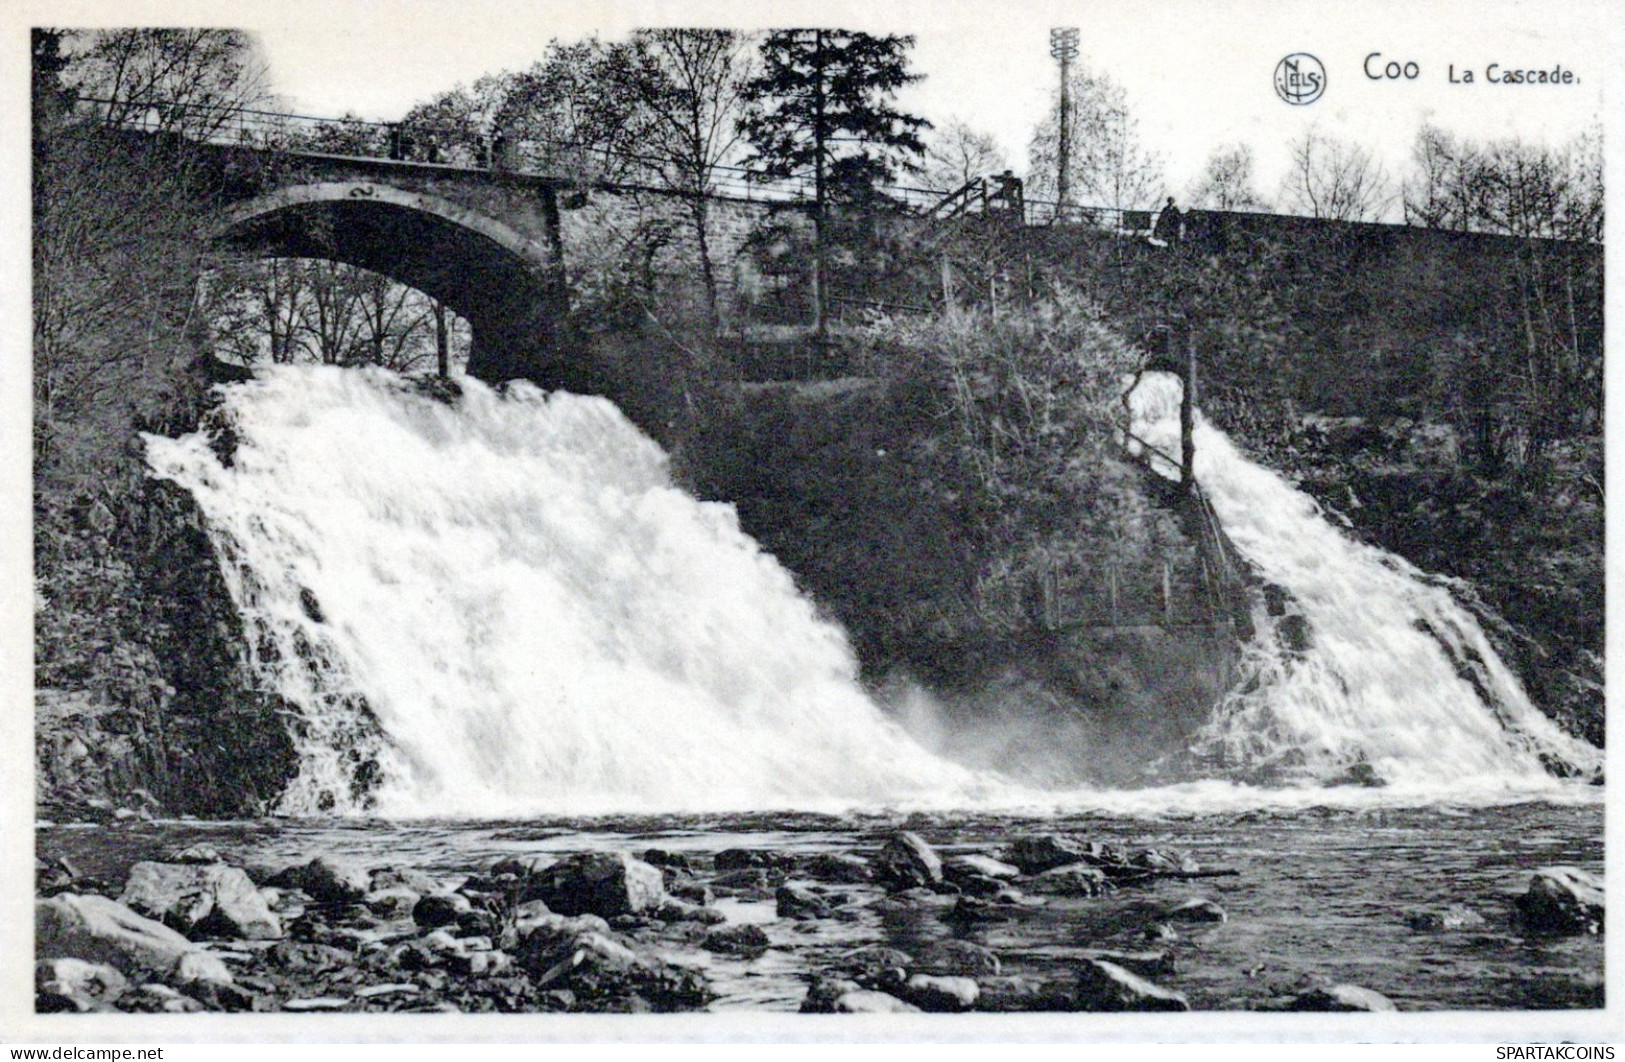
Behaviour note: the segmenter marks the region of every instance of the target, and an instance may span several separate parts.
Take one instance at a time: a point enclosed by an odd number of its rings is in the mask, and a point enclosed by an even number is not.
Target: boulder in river
[[[832,908],[830,900],[804,883],[788,881],[778,887],[775,893],[776,911],[780,918],[819,918],[828,916]]]
[[[1052,834],[1042,834],[1018,838],[1007,847],[1005,854],[1007,861],[1019,867],[1023,874],[1038,874],[1057,867],[1080,862],[1103,867],[1126,865],[1126,858],[1122,850],[1112,845],[1099,842],[1085,842]]]
[[[482,875],[476,875],[477,879],[488,883],[501,880],[510,884],[527,882],[559,861],[557,857],[538,853],[525,853],[523,854],[501,857],[493,862]]]
[[[936,976],[924,974],[915,974],[907,979],[896,993],[907,1002],[926,1012],[939,1013],[957,1013],[971,1010],[975,1007],[979,994],[978,984],[973,978],[959,976]]]
[[[1005,851],[1008,862],[1018,867],[1023,874],[1038,874],[1054,868],[1084,861],[1087,853],[1085,846],[1073,839],[1051,834],[1018,837]]]
[[[1408,926],[1414,930],[1426,932],[1478,928],[1487,925],[1484,917],[1466,906],[1458,904],[1453,904],[1440,909],[1415,910],[1407,913],[1405,920]]]
[[[666,889],[669,895],[692,904],[707,906],[714,902],[715,894],[710,885],[687,872],[670,866],[662,868]]]
[[[1085,863],[1074,863],[1047,870],[1035,876],[1025,883],[1025,887],[1032,892],[1051,895],[1096,897],[1112,890],[1113,886],[1102,869]]]
[[[886,970],[906,971],[915,966],[915,960],[911,955],[899,949],[882,945],[870,945],[845,953],[837,958],[835,967],[842,975],[866,982],[874,981]]]
[[[720,851],[714,856],[714,867],[719,873],[753,868],[772,869],[788,869],[794,862],[794,857],[787,854],[764,849],[752,849],[733,848]]]
[[[244,939],[278,939],[284,934],[282,925],[244,870],[218,862],[190,864],[139,862],[132,867],[119,901],[138,913],[151,917],[185,934],[196,936],[216,935]]]
[[[1079,967],[1074,1002],[1078,1009],[1092,1011],[1186,1011],[1190,1009],[1188,1001],[1182,993],[1161,987],[1113,963],[1097,959],[1087,960]]]
[[[1168,921],[1198,923],[1221,923],[1227,921],[1227,913],[1222,906],[1208,898],[1192,898],[1171,907],[1164,912],[1162,917]]]
[[[422,898],[418,892],[404,886],[392,886],[370,891],[364,899],[368,910],[382,918],[389,920],[411,918],[416,906]]]
[[[570,917],[555,915],[539,922],[535,929],[520,942],[514,957],[529,974],[536,989],[568,989],[590,1009],[623,1004],[633,997],[658,1010],[693,1009],[703,1005],[710,996],[703,977],[696,971],[668,964],[655,952],[609,930],[603,919],[589,915]]]
[[[1031,975],[1013,975],[983,978],[978,980],[979,993],[976,1007],[978,1011],[999,1013],[1065,1011],[1075,1008],[1075,994],[1071,985],[1064,980],[1039,978]]]
[[[1391,1000],[1376,991],[1349,984],[1339,984],[1331,986],[1315,988],[1301,994],[1291,1001],[1287,1009],[1296,1011],[1369,1012],[1385,1012],[1397,1010]]]
[[[1160,872],[1191,873],[1199,872],[1201,868],[1197,861],[1186,853],[1170,849],[1147,848],[1135,851],[1127,860],[1127,864],[1133,868]]]
[[[1002,970],[999,956],[989,948],[971,941],[948,938],[929,943],[919,950],[914,968],[918,971],[932,974],[977,977],[998,975]]]
[[[659,869],[624,852],[576,854],[538,873],[532,893],[553,911],[565,915],[593,914],[607,918],[623,914],[637,914],[659,905],[666,896],[663,875]]]
[[[873,880],[874,872],[870,865],[859,857],[843,853],[819,853],[807,858],[800,864],[799,873],[816,881],[853,884],[864,884]]]
[[[862,988],[859,984],[850,980],[821,976],[814,979],[800,1008],[801,1013],[903,1013],[918,1012],[919,1008],[887,993]]]
[[[201,1002],[166,985],[155,983],[144,983],[127,992],[120,998],[119,1009],[135,1013],[191,1013],[205,1010]]]
[[[279,887],[300,889],[318,903],[359,903],[371,889],[371,876],[367,868],[354,861],[326,855],[314,857],[308,864],[288,868],[271,879],[268,883]]]
[[[677,852],[656,848],[651,848],[644,851],[641,856],[644,861],[652,865],[692,872],[695,868],[695,861],[689,853]]]
[[[770,942],[765,931],[758,925],[740,924],[715,927],[707,932],[700,945],[704,949],[712,952],[750,957],[758,956],[769,947]]]
[[[226,862],[220,852],[212,845],[205,843],[198,843],[176,850],[169,855],[165,862],[180,864],[203,865]]]
[[[420,897],[411,910],[413,921],[419,926],[430,929],[457,924],[460,917],[473,911],[471,901],[460,893],[438,892]]]
[[[68,857],[63,856],[49,861],[36,857],[35,890],[37,897],[46,897],[67,891],[94,891],[93,885],[87,881],[74,863]]]
[[[1525,893],[1517,898],[1516,905],[1524,925],[1536,931],[1570,934],[1593,934],[1602,932],[1604,927],[1605,897],[1602,878],[1572,866],[1552,866],[1536,869]]]
[[[1140,976],[1148,978],[1174,975],[1177,971],[1177,965],[1173,953],[1166,951],[1131,952],[1103,950],[1091,953],[1089,957],[1106,961]]]
[[[300,890],[291,888],[281,888],[266,885],[259,888],[259,893],[271,911],[279,916],[285,923],[298,918],[305,913],[311,898]]]
[[[89,962],[74,958],[55,958],[38,961],[35,968],[36,1011],[43,1012],[106,1010],[129,986],[129,981],[119,970],[105,963]]]
[[[444,891],[444,885],[429,874],[410,866],[390,865],[371,870],[369,881],[370,891],[378,891],[397,888],[405,888],[422,895]]]
[[[950,883],[959,890],[962,898],[973,897],[983,899],[989,899],[1011,889],[1004,880],[978,875],[961,875]]]
[[[140,915],[116,901],[100,896],[63,893],[36,903],[35,943],[37,955],[43,958],[69,957],[111,965],[129,977],[158,976],[178,981],[205,980],[229,983],[233,978],[222,960],[169,927]]]
[[[943,916],[946,921],[963,926],[967,926],[982,923],[1011,921],[1016,916],[1012,908],[1016,905],[1008,903],[1000,903],[967,895],[961,895],[955,902],[953,907]]]
[[[943,864],[943,873],[945,878],[963,886],[967,880],[978,879],[1002,882],[1014,880],[1023,873],[1019,867],[982,854],[965,854],[947,858]]]
[[[912,1013],[919,1012],[919,1008],[887,993],[871,990],[861,989],[844,993],[835,1000],[832,1009],[833,1013],[850,1013],[854,1014],[875,1013]]]
[[[348,950],[333,945],[313,942],[282,941],[267,950],[266,957],[269,962],[286,971],[304,976],[344,968],[353,961],[353,956]]]
[[[914,832],[897,830],[889,839],[872,864],[876,879],[888,889],[897,890],[923,886],[927,887],[943,881],[942,860],[932,847]]]
[[[723,895],[740,895],[755,899],[770,894],[772,889],[787,876],[784,871],[772,871],[759,867],[751,867],[718,874],[710,883],[716,893]]]

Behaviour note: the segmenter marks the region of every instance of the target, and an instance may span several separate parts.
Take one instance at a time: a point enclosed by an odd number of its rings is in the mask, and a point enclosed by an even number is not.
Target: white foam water
[[[864,697],[842,632],[821,619],[784,570],[739,529],[731,506],[698,502],[671,485],[663,453],[606,401],[512,385],[503,396],[470,379],[453,407],[383,373],[288,366],[225,390],[221,415],[236,440],[225,464],[202,435],[147,441],[151,468],[192,492],[208,521],[249,636],[252,664],[268,685],[298,708],[299,776],[281,803],[287,813],[360,811],[399,816],[505,816],[525,814],[877,806],[895,801],[971,805],[987,797],[986,780],[926,753]]]
[[[1253,610],[1257,637],[1244,656],[1245,681],[1220,705],[1198,741],[1198,749],[1231,770],[1272,774],[1281,781],[1326,782],[1352,777],[1419,793],[1493,794],[1513,790],[1545,792],[1563,788],[1548,767],[1589,775],[1602,767],[1602,752],[1563,732],[1536,708],[1446,580],[1428,576],[1397,556],[1353,540],[1327,520],[1314,500],[1239,452],[1231,440],[1197,415],[1194,431],[1196,478],[1231,541],[1265,581],[1283,589],[1307,636],[1287,638],[1280,619],[1261,606]],[[1147,373],[1131,395],[1135,434],[1165,453],[1179,453],[1180,381],[1167,373]]]
[[[1311,640],[1305,652],[1289,651],[1262,610],[1246,688],[1219,706],[1200,743],[1225,776],[1147,790],[1044,792],[958,766],[927,752],[866,698],[841,631],[823,620],[781,567],[740,531],[731,506],[697,502],[670,483],[664,454],[606,401],[512,385],[502,395],[466,378],[455,403],[439,402],[387,372],[281,366],[222,390],[217,446],[204,434],[146,440],[152,473],[187,488],[202,509],[246,632],[249,663],[266,688],[285,698],[300,760],[281,812],[479,818],[631,812],[976,808],[1031,813],[1187,814],[1263,806],[1479,803],[1526,799],[1593,800],[1601,791],[1552,778],[1541,758],[1590,771],[1601,753],[1560,733],[1532,705],[1449,589],[1396,558],[1349,540],[1323,519],[1312,501],[1242,454],[1205,422],[1197,428],[1197,475],[1235,545],[1301,609]],[[1149,376],[1135,393],[1138,435],[1177,451],[1177,380]],[[1385,788],[1329,786],[1359,763]]]

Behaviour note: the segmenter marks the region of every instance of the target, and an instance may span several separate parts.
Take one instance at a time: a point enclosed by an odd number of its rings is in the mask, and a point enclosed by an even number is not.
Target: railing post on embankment
[[[1180,412],[1181,458],[1181,481],[1184,491],[1188,494],[1194,493],[1195,487],[1194,464],[1194,442],[1193,435],[1197,380],[1196,343],[1196,329],[1193,321],[1187,319],[1185,323],[1186,353]]]

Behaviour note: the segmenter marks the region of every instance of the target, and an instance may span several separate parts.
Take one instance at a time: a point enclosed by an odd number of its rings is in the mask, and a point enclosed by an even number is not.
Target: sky
[[[553,39],[574,40],[595,32],[613,40],[642,25],[702,25],[747,28],[816,24],[916,36],[912,66],[926,77],[901,96],[900,104],[940,125],[957,118],[998,138],[1018,172],[1025,168],[1027,143],[1055,88],[1058,73],[1047,42],[1052,25],[1079,28],[1082,61],[1124,87],[1144,144],[1164,158],[1167,183],[1176,194],[1189,189],[1211,152],[1223,144],[1246,143],[1254,151],[1260,193],[1274,195],[1287,163],[1287,143],[1311,127],[1371,148],[1392,176],[1404,173],[1417,129],[1425,121],[1476,139],[1510,136],[1561,143],[1600,118],[1613,5],[1601,0],[1554,5],[1517,2],[1228,2],[1061,0],[890,0],[885,4],[679,0],[651,3],[538,0],[282,0],[264,3],[56,0],[38,7],[54,25],[153,23],[235,25],[255,30],[263,43],[274,88],[291,110],[325,116],[350,111],[378,120],[398,117],[412,104],[484,73],[529,66]],[[1277,62],[1294,51],[1316,55],[1328,75],[1324,96],[1298,107],[1278,99],[1272,81]],[[1567,85],[1513,86],[1484,80],[1490,66],[1569,70],[1578,81]],[[1370,79],[1365,68],[1380,75],[1386,62],[1415,63],[1416,77]]]

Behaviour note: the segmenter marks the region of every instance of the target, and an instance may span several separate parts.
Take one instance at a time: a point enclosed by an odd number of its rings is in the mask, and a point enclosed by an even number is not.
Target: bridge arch
[[[226,208],[210,234],[217,245],[264,256],[331,259],[379,273],[437,299],[470,323],[474,334],[468,373],[493,384],[520,377],[551,387],[570,387],[578,374],[564,355],[564,319],[569,307],[557,247],[546,245],[483,213],[441,197],[373,181],[346,180],[286,186]]]

